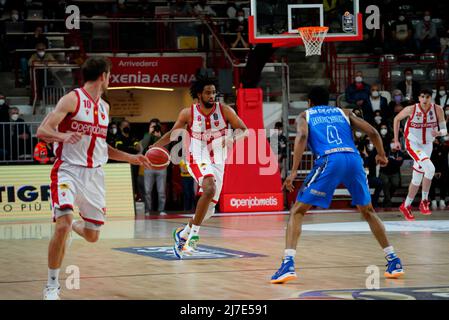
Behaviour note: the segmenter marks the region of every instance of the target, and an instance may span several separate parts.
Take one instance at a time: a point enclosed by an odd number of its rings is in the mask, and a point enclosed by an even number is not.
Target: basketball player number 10
[[[342,142],[341,138],[339,136],[338,131],[336,127],[332,125],[328,125],[327,128],[327,138],[329,143],[332,143],[341,144]]]

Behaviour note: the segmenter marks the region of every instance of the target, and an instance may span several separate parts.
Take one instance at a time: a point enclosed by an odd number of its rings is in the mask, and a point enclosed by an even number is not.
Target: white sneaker
[[[46,300],[60,300],[59,294],[60,292],[60,287],[50,287],[46,286],[43,291],[43,299]]]
[[[446,204],[444,200],[440,200],[439,203],[439,208],[443,210],[444,209],[446,208]]]
[[[437,208],[437,201],[436,200],[432,200],[431,202],[431,206],[432,210],[436,210]]]
[[[162,211],[161,211],[159,215],[161,216],[165,216],[168,214],[166,212]]]

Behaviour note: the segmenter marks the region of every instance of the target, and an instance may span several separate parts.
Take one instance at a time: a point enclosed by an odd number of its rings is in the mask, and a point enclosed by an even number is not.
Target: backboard
[[[316,26],[328,26],[329,30],[324,41],[361,41],[363,37],[362,15],[359,12],[359,0],[251,0],[251,15],[249,18],[249,41],[254,44],[261,43],[273,43],[273,46],[285,46],[302,44],[297,28],[301,27]]]

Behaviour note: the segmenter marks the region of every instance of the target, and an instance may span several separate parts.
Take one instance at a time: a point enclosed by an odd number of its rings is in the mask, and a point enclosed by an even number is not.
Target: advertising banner
[[[110,87],[131,86],[158,87],[188,87],[193,79],[198,69],[203,67],[204,61],[202,56],[185,56],[183,57],[110,57],[112,64],[111,76],[109,85]]]
[[[6,166],[0,166],[0,220],[9,219],[20,219],[42,217],[47,217],[51,220],[50,173],[53,165],[21,165],[19,166],[10,165]],[[106,202],[107,208],[106,219],[111,216],[130,217],[134,217],[134,207],[130,165],[128,164],[115,163],[104,166],[106,191]],[[75,207],[75,217],[78,218],[78,209]]]

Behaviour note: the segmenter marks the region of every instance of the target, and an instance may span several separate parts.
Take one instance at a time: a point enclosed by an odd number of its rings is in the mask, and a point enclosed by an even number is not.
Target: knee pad
[[[203,220],[203,222],[210,218],[215,212],[215,208],[216,204],[217,203],[211,202],[208,207],[208,209],[205,216]]]
[[[411,183],[414,185],[419,187],[420,186],[424,175],[423,174],[423,173],[418,172],[415,170],[413,170]]]
[[[427,179],[432,180],[435,173],[435,167],[429,158],[425,160],[420,163],[420,165],[424,172],[424,177]]]

